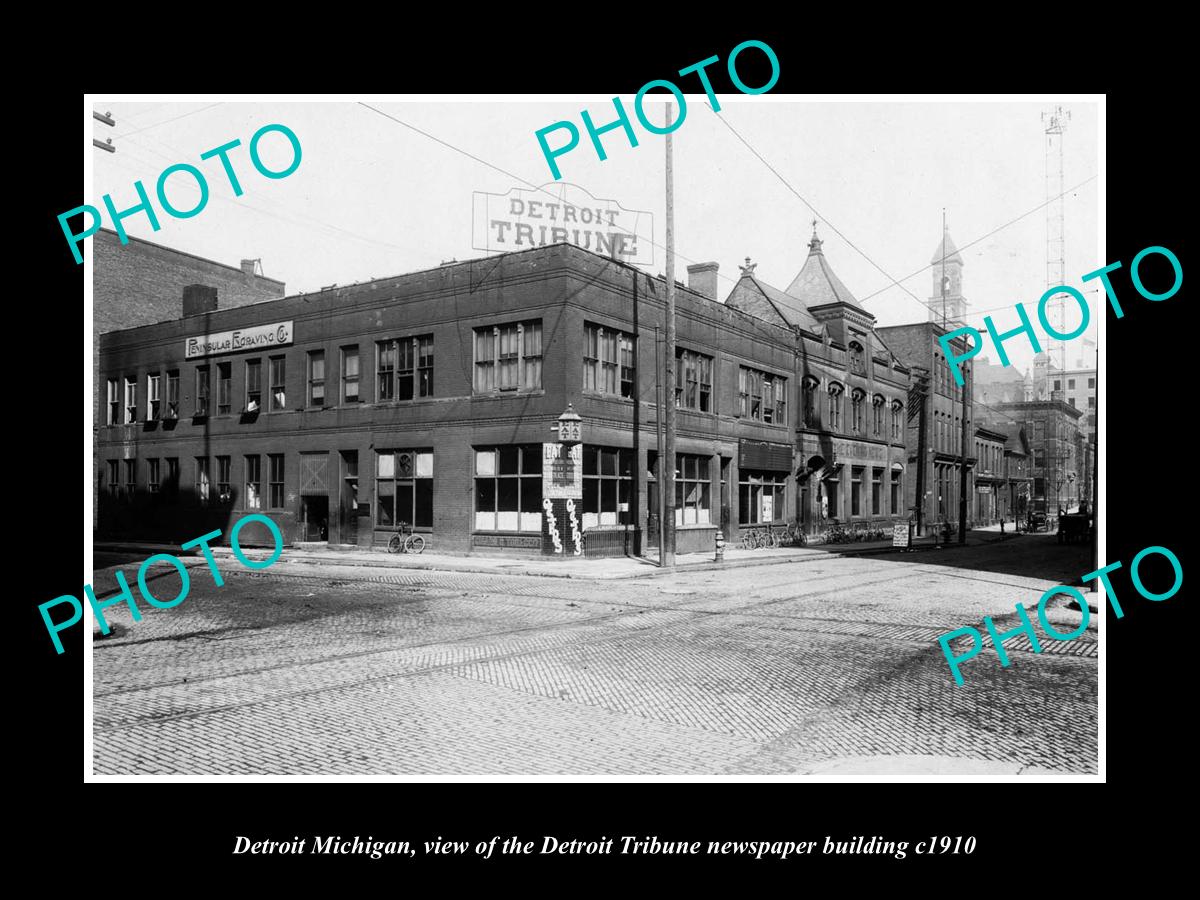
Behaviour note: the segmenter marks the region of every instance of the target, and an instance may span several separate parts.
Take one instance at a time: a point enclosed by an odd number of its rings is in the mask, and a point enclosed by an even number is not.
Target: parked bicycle
[[[402,521],[398,523],[396,533],[392,535],[388,545],[388,552],[393,553],[421,553],[425,547],[425,539],[420,535],[414,533],[411,525],[407,522]]]

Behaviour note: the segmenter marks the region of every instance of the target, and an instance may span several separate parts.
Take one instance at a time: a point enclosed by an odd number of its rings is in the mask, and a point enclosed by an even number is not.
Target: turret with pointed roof
[[[966,300],[962,293],[962,272],[964,260],[949,233],[947,225],[944,229],[942,238],[935,250],[931,259],[932,289],[929,306],[929,321],[940,322],[944,321],[948,324],[961,323],[965,315]]]

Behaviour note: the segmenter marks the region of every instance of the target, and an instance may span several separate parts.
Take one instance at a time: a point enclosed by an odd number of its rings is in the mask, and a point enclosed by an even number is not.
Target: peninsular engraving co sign
[[[185,342],[185,359],[189,359],[224,353],[288,345],[292,343],[293,331],[293,321],[288,321],[187,338]]]
[[[563,182],[545,184],[540,190],[514,188],[506,194],[473,193],[472,248],[480,250],[505,252],[566,242],[627,263],[653,264],[653,217],[650,212],[626,209],[616,201],[596,198],[579,186]]]

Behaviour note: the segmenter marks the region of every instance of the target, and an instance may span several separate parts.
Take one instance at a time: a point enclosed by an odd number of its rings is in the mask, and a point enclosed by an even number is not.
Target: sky
[[[244,258],[261,258],[264,275],[285,281],[289,294],[398,274],[487,254],[472,248],[472,194],[554,182],[534,132],[561,120],[573,121],[582,133],[579,146],[557,159],[564,180],[631,209],[652,211],[656,243],[665,244],[664,137],[644,131],[633,114],[633,97],[622,97],[640,144],[632,148],[620,128],[602,137],[609,158],[599,161],[581,124],[580,110],[588,109],[597,127],[616,118],[611,97],[587,96],[533,102],[397,98],[366,101],[393,119],[356,102],[241,102],[162,98],[144,102],[94,98],[93,110],[113,115],[115,128],[93,121],[92,136],[113,139],[115,154],[92,150],[95,177],[85,202],[100,207],[107,192],[119,211],[137,203],[133,182],[140,179],[151,197],[160,172],[174,163],[190,163],[204,171],[210,190],[209,205],[191,219],[173,219],[156,206],[161,227],[156,233],[142,213],[123,220],[128,234],[235,266]],[[963,291],[969,302],[966,322],[982,330],[983,315],[991,314],[1002,331],[1019,324],[1013,304],[1023,302],[1033,318],[1046,282],[1045,140],[1042,114],[1053,102],[814,102],[814,97],[718,95],[721,111],[713,112],[702,95],[689,95],[685,120],[673,134],[676,278],[684,280],[689,262],[718,261],[720,297],[731,289],[747,256],[756,264],[755,276],[783,290],[803,266],[816,217],[824,254],[842,281],[882,326],[925,320],[934,285],[929,263],[940,241],[943,215],[964,258]],[[1099,249],[1099,109],[1095,102],[1068,102],[1071,117],[1064,140],[1064,177],[1065,195],[1065,283],[1083,289],[1093,308],[1092,338],[1102,298],[1079,278],[1107,263]],[[260,176],[249,161],[247,145],[258,127],[283,123],[296,133],[304,153],[296,172],[277,181]],[[217,159],[201,161],[200,154],[236,139],[243,144],[229,154],[245,193],[235,197]],[[199,193],[190,176],[179,172],[167,179],[167,196],[181,209],[194,205]],[[281,170],[291,159],[286,139],[271,133],[260,144],[265,165]],[[1034,355],[1024,337],[1005,343],[1014,365],[1023,372]],[[645,105],[653,122],[663,122],[662,93]],[[663,273],[665,253],[659,246],[647,272]],[[1078,312],[1068,306],[1067,329],[1078,322]],[[1070,345],[1068,363],[1082,347],[1082,337]]]

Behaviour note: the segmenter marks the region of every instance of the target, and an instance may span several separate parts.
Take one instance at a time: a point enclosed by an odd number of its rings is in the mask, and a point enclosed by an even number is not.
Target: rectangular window
[[[132,424],[136,422],[137,414],[137,382],[135,378],[130,377],[126,377],[124,384],[124,401],[125,405],[124,420],[124,424]]]
[[[124,459],[125,466],[123,488],[126,498],[132,498],[136,490],[136,459]]]
[[[1087,381],[1087,385],[1088,389],[1095,389],[1095,378],[1089,378]]]
[[[1073,408],[1077,407],[1076,406],[1076,398],[1072,397],[1068,398],[1069,405]]]
[[[163,484],[163,492],[165,497],[169,502],[173,503],[177,502],[178,498],[179,479],[180,475],[178,458],[165,458],[166,467],[165,480]]]
[[[246,385],[246,397],[245,412],[253,412],[261,410],[261,360],[249,360],[245,362]]]
[[[341,348],[342,370],[342,395],[344,403],[358,403],[360,398],[359,387],[360,376],[359,371],[359,351],[357,346],[348,346]]]
[[[232,362],[217,363],[218,383],[218,406],[217,411],[218,415],[226,415],[231,413],[232,407]]]
[[[1075,384],[1075,379],[1071,378],[1073,379],[1068,379],[1067,388],[1069,390],[1074,390],[1076,385]]]
[[[632,523],[630,508],[633,485],[634,451],[630,449],[601,447],[589,445],[582,447],[583,528],[610,525],[626,525]]]
[[[171,370],[167,372],[167,389],[165,418],[170,419],[177,419],[179,415],[179,370]]]
[[[419,529],[431,529],[433,525],[433,453],[431,449],[385,450],[376,452],[376,521],[380,527],[393,528],[401,521]]]
[[[677,525],[711,524],[711,496],[710,457],[690,454],[676,454],[675,493],[675,519]]]
[[[902,505],[902,473],[894,470],[891,474],[891,482],[890,511],[893,516],[897,516],[902,515],[904,511]]]
[[[119,465],[119,460],[109,460],[107,462],[108,494],[114,499],[120,497],[121,491]]]
[[[892,408],[891,423],[891,438],[894,442],[900,440],[902,419],[902,407],[894,403]]]
[[[1096,400],[1095,396],[1090,396],[1087,398],[1088,402],[1087,405],[1089,409],[1094,409],[1096,406]]]
[[[434,360],[433,343],[432,335],[419,337],[417,341],[418,391],[420,397],[433,397]]]
[[[787,473],[758,471],[742,469],[739,473],[739,520],[742,526],[782,522],[786,519],[785,500],[786,495]]]
[[[475,528],[479,531],[502,531],[540,533],[542,528],[542,482],[543,448],[541,444],[508,445],[475,449]]]
[[[282,356],[269,358],[270,390],[270,411],[280,411],[286,409],[286,358]]]
[[[312,407],[324,407],[325,395],[325,355],[322,349],[308,352],[308,405]]]
[[[268,456],[269,468],[269,494],[268,501],[270,509],[284,509],[285,501],[284,454],[272,454]]]
[[[851,516],[858,516],[862,515],[862,491],[863,467],[852,467],[851,490]]]
[[[107,379],[107,425],[115,425],[120,423],[120,407],[119,384],[117,379]]]
[[[417,337],[395,339],[377,343],[377,401],[395,400],[410,401],[417,397],[433,396],[433,335]]]
[[[480,328],[474,330],[474,389],[476,393],[493,393],[499,391],[532,391],[541,389],[542,349],[542,331],[540,319],[525,322]]]
[[[635,347],[633,338],[617,330],[591,324],[585,324],[584,371],[584,389],[614,396],[632,398],[634,391],[635,369]]]
[[[377,366],[376,399],[378,402],[395,400],[395,383],[396,349],[394,340],[376,343],[377,353]]]
[[[217,456],[217,486],[218,498],[221,503],[228,503],[232,501],[231,480],[231,456]]]
[[[786,425],[786,378],[742,366],[739,370],[739,388],[742,416],[769,424]]]
[[[246,482],[245,509],[262,509],[261,494],[261,459],[259,455],[247,455],[245,458],[246,474],[245,478]]]
[[[208,457],[196,457],[195,495],[200,506],[208,506],[210,499],[210,470]]]
[[[148,492],[152,494],[156,494],[160,492],[161,485],[160,482],[160,460],[156,458],[151,458],[147,460],[148,466],[148,477],[147,484]]]
[[[1057,391],[1061,389],[1061,380],[1055,379],[1053,385],[1053,390]]]
[[[878,468],[872,469],[872,494],[871,513],[875,515],[879,515],[883,514],[882,504],[883,470]]]
[[[147,376],[147,421],[160,419],[161,411],[161,376],[156,373]]]

